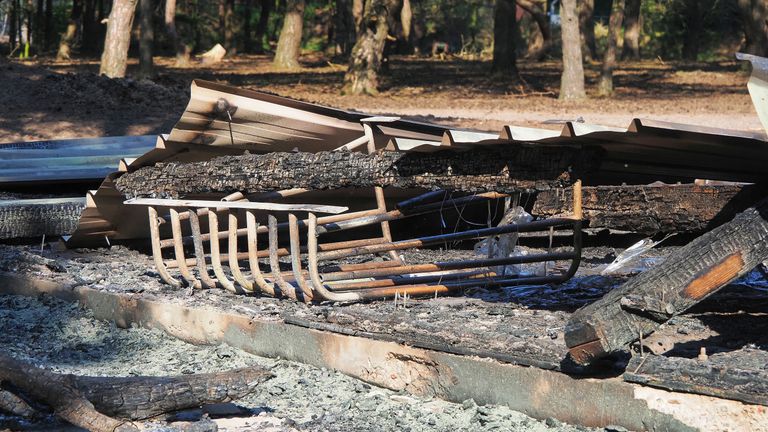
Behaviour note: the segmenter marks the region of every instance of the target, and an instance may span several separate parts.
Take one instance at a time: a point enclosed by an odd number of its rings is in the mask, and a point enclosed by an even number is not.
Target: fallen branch
[[[169,377],[89,377],[55,373],[15,359],[0,353],[0,383],[11,385],[5,390],[0,390],[0,409],[19,415],[30,416],[33,410],[24,400],[32,400],[46,405],[52,409],[56,415],[76,426],[92,431],[127,431],[138,430],[129,421],[149,418],[161,414],[212,403],[230,402],[252,393],[259,384],[271,378],[271,373],[261,368],[251,367],[216,373]]]
[[[206,162],[186,163],[162,163],[125,174],[116,181],[116,188],[127,197],[177,197],[194,194],[243,192],[252,193],[294,188],[303,188],[317,190],[372,186],[455,190],[469,192],[485,192],[494,191],[504,193],[547,189],[565,186],[578,176],[587,164],[596,160],[595,152],[572,148],[513,145],[499,145],[492,148],[465,152],[445,151],[426,153],[384,151],[369,155],[357,152],[281,153],[219,157]]]

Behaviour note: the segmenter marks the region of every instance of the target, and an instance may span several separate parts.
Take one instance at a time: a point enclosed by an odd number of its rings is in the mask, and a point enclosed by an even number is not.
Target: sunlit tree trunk
[[[362,24],[362,31],[359,36],[350,56],[349,66],[345,75],[342,93],[358,95],[363,94],[378,95],[379,75],[384,55],[384,50],[390,25],[390,21],[398,10],[399,0],[369,0],[365,5]]]
[[[626,5],[624,17],[624,41],[621,59],[627,59],[640,60],[640,36],[642,27],[641,4],[641,0],[626,0]]]
[[[352,14],[354,22],[356,36],[356,40],[358,40],[364,31],[363,24],[363,19],[365,4],[365,0],[352,0]]]
[[[492,70],[495,74],[499,74],[509,78],[519,78],[516,62],[515,29],[517,24],[516,19],[516,7],[515,0],[497,0],[494,11],[494,44],[492,64]]]
[[[579,28],[581,36],[582,48],[583,53],[587,59],[594,60],[598,58],[595,35],[594,6],[594,0],[578,0]]]
[[[563,59],[563,71],[561,79],[561,86],[559,98],[565,100],[581,99],[586,97],[584,82],[583,60],[581,50],[581,46],[577,8],[577,0],[561,0],[561,27]]]
[[[609,22],[609,29],[607,45],[604,55],[602,66],[600,79],[598,85],[598,94],[602,96],[608,96],[612,95],[614,90],[613,83],[613,71],[616,66],[616,61],[617,45],[620,34],[623,18],[625,4],[625,0],[613,0]]]
[[[410,0],[403,0],[400,15],[400,21],[402,33],[402,41],[406,44],[408,53],[412,53],[411,36],[413,13],[412,8]]]
[[[300,53],[300,49],[302,36],[303,18],[305,4],[305,0],[287,0],[286,12],[284,18],[283,26],[279,37],[277,49],[273,63],[276,68],[283,69],[295,69],[300,67],[298,60]]]
[[[165,0],[164,20],[166,32],[169,38],[173,43],[176,54],[176,66],[184,66],[188,65],[190,56],[190,50],[181,39],[178,33],[175,20],[176,12],[176,0]]]
[[[517,4],[531,15],[536,25],[538,30],[529,43],[526,57],[542,61],[549,52],[553,44],[552,35],[549,18],[546,14],[545,9],[546,4],[539,1],[527,0],[517,0]]]
[[[154,75],[153,56],[154,29],[153,22],[153,0],[140,0],[140,44],[139,49],[140,53],[139,62],[139,76],[142,78],[150,78]]]
[[[255,34],[255,41],[254,52],[259,53],[264,53],[264,39],[266,35],[270,16],[274,0],[261,0],[260,5],[260,13],[259,20],[256,27]]]
[[[62,36],[60,42],[57,54],[57,60],[65,60],[70,59],[72,47],[75,40],[77,31],[82,13],[82,5],[81,0],[73,0],[73,3],[70,16],[65,32]]]
[[[768,31],[767,27],[768,13],[767,11],[768,7],[765,0],[738,0],[738,4],[741,11],[742,18],[744,25],[745,43],[742,49],[743,52],[763,56],[768,56]]]
[[[702,16],[702,11],[699,4],[699,0],[685,0],[685,27],[682,51],[682,58],[691,61],[696,61],[700,50],[700,40],[702,36],[703,29]]]
[[[137,0],[114,0],[111,12],[109,16],[103,52],[101,59],[100,74],[113,78],[124,77],[126,73],[127,65],[128,50],[130,42],[130,33],[134,18]]]
[[[236,32],[235,27],[235,15],[234,6],[235,8],[234,0],[225,0],[224,9],[224,45],[228,55],[235,55],[237,50],[234,38]]]

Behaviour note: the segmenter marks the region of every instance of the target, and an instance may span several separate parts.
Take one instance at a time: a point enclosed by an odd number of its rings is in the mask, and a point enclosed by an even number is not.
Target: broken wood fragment
[[[572,148],[514,145],[465,152],[445,151],[430,153],[413,153],[382,151],[371,155],[356,152],[280,153],[219,157],[206,162],[186,163],[162,163],[125,174],[116,181],[116,188],[127,197],[159,197],[174,198],[194,194],[242,192],[247,193],[265,192],[293,188],[320,190],[354,187],[365,188],[374,186],[408,188],[440,189],[471,192],[510,192],[544,190],[567,185],[585,169],[587,164],[596,161],[596,153]]]
[[[628,344],[655,331],[658,326],[696,304],[729,283],[750,271],[760,263],[768,258],[768,199],[764,199],[737,216],[731,221],[716,228],[669,255],[661,264],[631,279],[621,287],[610,292],[601,299],[576,311],[566,327],[565,340],[572,358],[580,364],[587,364],[610,353],[625,349]]]
[[[10,383],[24,397],[44,404],[53,409],[55,414],[74,425],[93,431],[136,430],[134,426],[122,419],[139,420],[170,412],[211,403],[229,402],[243,397],[253,392],[258,385],[271,378],[272,373],[257,367],[249,367],[218,373],[168,377],[93,377],[58,374],[15,359],[0,353],[0,382]],[[18,404],[19,396],[0,391],[0,409],[4,408],[15,414],[30,414],[29,407]]]

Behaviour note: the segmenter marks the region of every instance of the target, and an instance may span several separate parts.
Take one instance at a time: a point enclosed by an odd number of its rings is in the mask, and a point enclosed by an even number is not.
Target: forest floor
[[[98,59],[57,62],[49,57],[22,62],[0,60],[0,142],[43,139],[165,133],[177,121],[188,100],[189,85],[193,79],[204,79],[272,93],[335,107],[372,113],[414,117],[421,120],[496,132],[506,124],[554,128],[562,127],[550,121],[583,119],[589,123],[626,127],[634,117],[741,130],[762,131],[746,88],[750,67],[736,61],[709,63],[675,63],[658,60],[621,63],[615,74],[615,97],[599,98],[593,95],[599,69],[599,64],[586,64],[587,88],[592,97],[583,101],[565,102],[557,100],[561,65],[557,62],[519,62],[522,81],[513,81],[489,75],[490,63],[452,58],[444,60],[420,57],[394,57],[382,81],[383,87],[379,96],[344,96],[340,94],[345,67],[319,57],[306,56],[302,58],[303,69],[293,72],[277,72],[272,69],[269,57],[249,55],[229,58],[214,66],[173,67],[173,58],[156,57],[157,75],[153,81],[113,80],[98,76]],[[129,77],[136,68],[135,61],[129,65]]]

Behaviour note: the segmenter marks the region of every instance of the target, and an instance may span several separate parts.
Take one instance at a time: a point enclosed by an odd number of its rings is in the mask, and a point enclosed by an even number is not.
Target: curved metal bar
[[[278,235],[277,220],[273,215],[269,214],[268,219],[269,245],[269,258],[272,276],[276,283],[282,293],[292,299],[297,300],[297,294],[295,288],[284,280],[281,274],[279,267],[278,252]]]
[[[314,289],[322,298],[332,301],[357,301],[361,299],[361,296],[354,292],[342,293],[336,293],[332,292],[325,287],[321,279],[318,269],[317,240],[317,218],[313,213],[309,213],[308,218],[308,238],[307,242],[308,256],[308,268],[311,282]]]
[[[295,280],[299,286],[303,294],[303,300],[307,303],[311,302],[314,296],[314,292],[304,278],[302,274],[300,250],[300,243],[298,222],[297,218],[293,213],[289,213],[288,217],[289,223],[290,251],[291,253],[292,267]]]
[[[155,208],[149,205],[148,211],[151,239],[151,243],[153,255],[153,259],[158,273],[163,281],[172,286],[177,288],[182,286],[181,282],[171,276],[166,267],[162,257],[162,250],[160,246],[159,227],[159,220],[157,212]]]
[[[231,273],[238,284],[246,291],[250,293],[254,293],[254,284],[245,278],[240,269],[239,264],[237,259],[238,255],[237,251],[238,247],[237,235],[238,221],[237,216],[231,212],[228,215],[228,232],[229,236],[228,241],[228,260]]]
[[[276,295],[274,284],[269,282],[264,278],[259,266],[258,255],[258,240],[257,235],[259,226],[254,215],[251,211],[246,211],[246,217],[248,240],[248,257],[250,269],[253,277],[257,285],[263,293],[275,297]]]
[[[189,285],[195,289],[201,289],[202,285],[199,279],[194,276],[187,265],[184,250],[182,239],[182,232],[179,213],[175,208],[170,208],[170,218],[173,236],[174,250],[179,270],[182,275]]]
[[[221,264],[221,258],[219,246],[218,229],[218,217],[215,211],[208,214],[209,228],[209,233],[211,234],[210,247],[211,263],[215,274],[221,286],[230,291],[237,293],[238,291],[232,282],[227,277],[225,274]]]
[[[205,254],[201,238],[200,224],[198,214],[193,210],[188,210],[189,219],[191,228],[196,260],[198,271],[202,284],[206,288],[216,288],[216,281],[209,276],[205,261]]]

